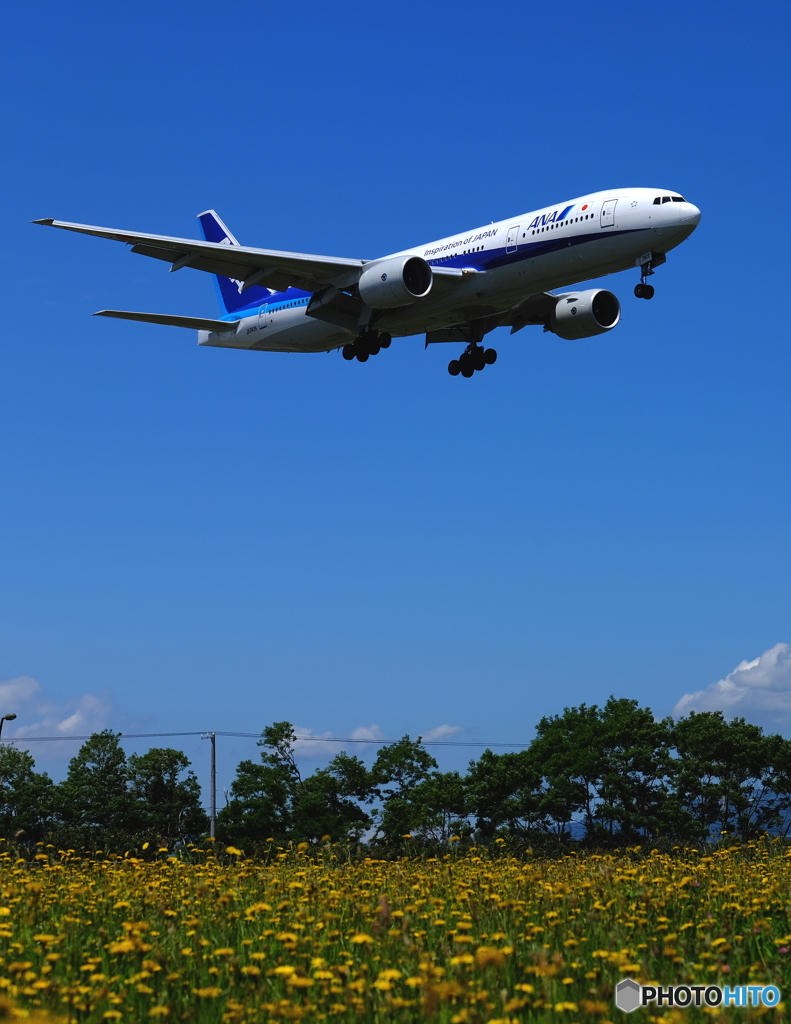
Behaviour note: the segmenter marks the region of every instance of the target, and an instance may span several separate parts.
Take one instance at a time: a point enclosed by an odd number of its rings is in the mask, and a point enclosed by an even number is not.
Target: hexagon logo
[[[631,1013],[639,1007],[641,995],[641,987],[637,982],[630,978],[626,978],[617,985],[615,991],[615,1004],[618,1009],[627,1013]]]

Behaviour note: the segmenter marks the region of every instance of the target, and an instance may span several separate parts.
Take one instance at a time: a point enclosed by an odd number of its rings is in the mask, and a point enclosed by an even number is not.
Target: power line
[[[117,733],[119,739],[200,736],[218,736],[261,739],[261,733],[254,733],[206,730],[199,731],[143,733]],[[421,745],[428,746],[503,748],[527,748],[531,744],[497,742],[489,743],[477,741],[425,740],[420,739]],[[296,741],[310,741],[328,743],[365,743],[383,746],[393,745],[402,741],[365,738],[302,735],[295,736]],[[72,741],[85,741],[91,739],[89,734],[79,736],[18,736],[6,737],[3,742],[14,743]]]

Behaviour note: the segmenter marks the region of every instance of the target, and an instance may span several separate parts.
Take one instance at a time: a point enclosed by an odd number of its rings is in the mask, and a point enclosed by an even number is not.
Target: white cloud
[[[112,709],[108,697],[103,694],[86,694],[62,703],[56,703],[47,699],[38,681],[30,677],[22,676],[0,684],[0,711],[5,714],[14,713],[18,716],[16,721],[4,723],[3,739],[16,739],[20,741],[19,746],[28,748],[37,759],[67,755],[72,756],[74,752],[72,745],[58,742],[33,742],[26,744],[23,740],[38,736],[68,736],[86,735],[106,727],[110,719]]]
[[[742,717],[776,731],[791,725],[791,644],[779,643],[752,661],[744,661],[724,678],[702,690],[686,694],[679,700],[674,709],[676,718],[694,711],[721,710],[728,717]]]
[[[446,740],[462,731],[462,727],[458,726],[442,725],[422,733],[422,738],[423,742],[430,742]]]
[[[345,742],[332,739],[333,733],[326,731],[320,734],[315,733],[313,729],[297,726],[293,726],[298,738],[293,746],[298,756],[317,759],[323,759],[332,758],[343,750],[348,752],[361,754],[367,749],[376,749],[377,743],[361,743]],[[348,740],[367,740],[380,741],[385,739],[384,735],[379,726],[374,724],[370,726],[360,726],[348,732]],[[345,732],[342,739],[346,739],[347,734]]]

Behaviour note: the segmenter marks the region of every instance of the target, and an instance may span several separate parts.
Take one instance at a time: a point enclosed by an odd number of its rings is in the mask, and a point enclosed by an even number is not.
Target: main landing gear
[[[497,358],[496,349],[485,349],[477,344],[470,344],[459,359],[452,359],[448,365],[448,372],[453,376],[461,375],[467,378],[471,377],[475,371],[483,370],[485,366],[494,364]]]
[[[653,298],[655,291],[654,287],[641,281],[634,289],[634,293],[637,298],[649,299]]]
[[[379,333],[374,330],[367,330],[352,343],[346,344],[342,349],[342,354],[345,360],[352,360],[356,358],[359,362],[366,362],[370,356],[378,354],[380,350],[390,347],[391,337],[387,332]]]

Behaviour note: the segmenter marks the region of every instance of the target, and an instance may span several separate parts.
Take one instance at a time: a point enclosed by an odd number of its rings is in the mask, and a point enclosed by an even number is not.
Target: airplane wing
[[[315,255],[278,251],[126,231],[60,221],[48,217],[32,222],[39,224],[123,242],[132,246],[133,252],[169,262],[172,270],[189,267],[243,282],[245,286],[262,285],[282,291],[291,286],[311,291],[334,282],[344,285],[344,279],[359,270],[368,261],[360,259],[326,257]]]
[[[194,317],[113,310],[102,310],[92,315],[94,315],[188,328],[198,330],[206,330],[214,332],[235,331],[238,325],[238,321],[228,321]]]
[[[557,302],[557,297],[551,293],[545,292],[531,295],[521,303],[509,310],[507,315],[500,321],[502,326],[511,326],[511,334],[515,333],[530,324],[546,324]]]

